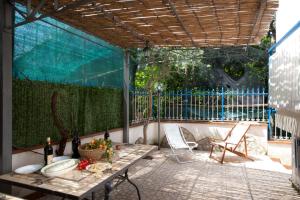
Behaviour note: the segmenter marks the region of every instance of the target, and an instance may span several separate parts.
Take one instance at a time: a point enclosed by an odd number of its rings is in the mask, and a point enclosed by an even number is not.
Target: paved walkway
[[[140,161],[135,165],[130,168],[130,174],[131,180],[139,186],[142,198],[142,200],[197,200],[228,199],[245,200],[249,199],[262,200],[272,199],[285,200],[300,199],[300,195],[293,189],[289,180],[291,176],[291,171],[287,170],[279,164],[272,161],[266,156],[256,156],[254,162],[250,161],[231,155],[226,156],[225,163],[222,165],[215,161],[208,158],[208,152],[195,152],[194,162],[185,164],[178,164],[171,158],[165,157],[170,149],[162,149],[164,150],[154,152],[152,161],[145,159]],[[111,193],[111,200],[136,200],[137,196],[135,188],[126,181]],[[61,199],[51,195],[40,198],[44,200],[54,200]],[[103,198],[103,191],[96,194],[98,200]]]
[[[290,176],[290,171],[285,169],[279,164],[272,161],[266,156],[261,156],[255,157],[255,162],[245,160],[232,155],[227,156],[225,161],[226,163],[222,165],[215,161],[208,158],[208,152],[196,152],[195,162],[184,164],[177,164],[173,159],[165,157],[167,150],[165,149],[160,152],[153,153],[153,160],[142,160],[130,170],[132,180],[139,185],[141,192],[142,200],[186,200],[191,199],[195,200],[206,199],[235,199],[240,200],[253,199],[257,200],[274,199],[282,200],[295,199],[300,199],[298,193],[293,189],[289,180]],[[120,185],[118,189],[112,192],[112,199],[121,200],[131,200],[138,199],[134,187],[127,183]],[[268,171],[263,168],[268,168]]]

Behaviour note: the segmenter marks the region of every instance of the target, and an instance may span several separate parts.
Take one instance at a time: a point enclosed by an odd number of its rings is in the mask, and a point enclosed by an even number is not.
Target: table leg
[[[124,178],[132,185],[136,188],[138,196],[138,199],[141,200],[140,192],[139,189],[136,184],[131,181],[128,176],[128,169],[127,171],[126,169]]]
[[[109,200],[110,198],[110,192],[111,192],[113,188],[112,187],[112,183],[111,182],[107,182],[105,185],[105,193],[104,200]]]
[[[110,199],[110,195],[111,191],[126,180],[132,185],[134,186],[137,192],[138,198],[140,200],[141,200],[140,192],[139,189],[136,184],[132,182],[129,178],[128,173],[128,169],[127,169],[124,174],[125,175],[120,175],[118,176],[121,181],[120,181],[114,185],[114,187],[112,186],[112,182],[107,182],[105,185],[105,193],[104,200],[108,200]],[[94,200],[93,198],[92,200]]]

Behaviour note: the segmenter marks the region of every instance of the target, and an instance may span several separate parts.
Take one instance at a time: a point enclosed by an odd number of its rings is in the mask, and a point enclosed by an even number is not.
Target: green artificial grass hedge
[[[13,80],[13,145],[16,147],[28,147],[45,143],[47,137],[51,137],[53,141],[59,141],[60,137],[58,128],[54,126],[53,118],[51,108],[51,98],[54,92],[58,92],[57,105],[57,113],[63,124],[66,129],[71,130],[76,126],[80,135],[85,135],[114,128],[119,128],[123,126],[123,115],[122,96],[123,94],[121,89],[87,87],[75,85],[57,84],[46,82],[22,80]],[[70,132],[69,137],[73,137]]]

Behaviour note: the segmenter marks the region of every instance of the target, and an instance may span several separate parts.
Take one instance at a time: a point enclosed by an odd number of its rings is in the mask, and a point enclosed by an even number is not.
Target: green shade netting
[[[93,86],[121,88],[123,84],[123,53],[122,49],[111,45],[102,40],[58,21],[51,18],[46,18],[41,21],[36,21],[16,28],[14,39],[14,57],[13,74],[14,78],[53,82],[54,83],[60,83],[77,84],[87,86]],[[22,17],[17,12],[15,16],[16,23],[23,21]],[[18,5],[19,9],[26,11],[23,6]]]
[[[80,135],[86,135],[108,129],[119,128],[123,126],[123,108],[122,104],[123,96],[122,90],[123,86],[123,50],[115,46],[111,45],[100,39],[51,18],[46,18],[41,21],[36,21],[16,28],[14,35],[13,90],[13,144],[15,148],[24,147],[29,147],[44,143],[46,138],[50,136],[53,141],[58,141],[62,138],[60,133],[62,129],[66,130],[69,138],[72,137],[72,131],[76,129]],[[55,123],[55,116],[57,116],[61,122],[63,128],[58,127]],[[22,17],[16,13],[15,16],[16,23],[23,21]],[[18,5],[19,10],[25,11],[24,6]],[[57,92],[57,98],[53,101],[53,95]]]

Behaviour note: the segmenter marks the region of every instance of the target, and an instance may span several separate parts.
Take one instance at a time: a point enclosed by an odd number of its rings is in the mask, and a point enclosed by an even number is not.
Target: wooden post
[[[1,92],[0,105],[1,112],[0,121],[0,174],[11,172],[12,168],[12,73],[13,51],[13,30],[12,28],[14,19],[13,15],[14,13],[10,5],[7,0],[0,1],[0,94]],[[0,184],[0,191],[10,193],[10,187]]]

